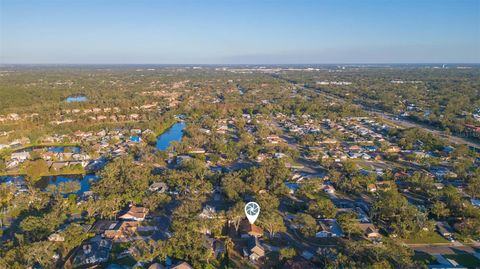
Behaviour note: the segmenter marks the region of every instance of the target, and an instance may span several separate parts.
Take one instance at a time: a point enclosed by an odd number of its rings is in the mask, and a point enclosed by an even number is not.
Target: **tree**
[[[295,216],[293,222],[298,228],[301,233],[306,237],[311,237],[315,236],[317,226],[316,225],[316,220],[311,216],[307,214],[303,213],[300,213]]]
[[[63,233],[65,240],[63,244],[65,248],[65,253],[67,253],[74,248],[78,246],[85,240],[91,236],[90,234],[86,233],[85,232],[81,226],[76,224],[72,224],[67,227]]]
[[[284,248],[280,249],[280,255],[279,259],[282,260],[287,260],[291,259],[297,255],[295,248],[287,247],[288,248]]]
[[[384,192],[380,192],[379,196],[376,198],[372,206],[373,218],[386,224],[393,232],[404,237],[414,232],[420,231],[429,224],[425,220],[426,216],[417,210],[414,206],[409,204],[405,197],[400,194],[396,189],[392,188],[391,190]]]
[[[432,205],[431,209],[431,213],[437,217],[437,219],[439,218],[443,218],[449,216],[450,212],[451,211],[447,208],[446,204],[440,201],[437,201]]]
[[[164,193],[154,193],[152,194],[147,196],[143,198],[142,202],[143,206],[147,207],[150,211],[154,211],[158,208],[170,202],[172,198],[168,195]]]
[[[272,212],[276,212],[279,206],[279,202],[278,198],[274,195],[267,193],[261,193],[256,196],[258,204],[260,205],[261,209],[261,214],[264,214]]]
[[[129,250],[131,254],[135,259],[137,261],[145,261],[150,262],[160,256],[160,260],[165,260],[166,258],[165,245],[163,241],[147,240],[149,241],[143,240],[135,240]]]
[[[80,183],[77,181],[69,181],[65,182],[61,182],[58,186],[58,191],[63,194],[75,193],[79,191],[81,188]]]
[[[43,267],[41,268],[54,268],[57,261],[55,257],[56,252],[57,254],[58,246],[53,243],[55,242],[43,241],[39,241],[41,242],[36,242],[29,246],[28,247],[28,256],[29,264],[33,265],[37,263]]]
[[[334,218],[337,212],[337,209],[333,203],[328,199],[322,199],[320,200],[311,202],[308,207],[308,212],[312,215],[318,218],[318,217],[327,218]]]
[[[259,222],[261,225],[263,227],[268,231],[271,238],[273,238],[277,232],[286,231],[286,228],[284,224],[282,216],[277,212],[271,212],[273,213],[267,212],[269,213],[262,213],[260,219],[259,217]]]
[[[244,192],[245,188],[245,184],[240,177],[241,176],[237,173],[233,173],[225,176],[221,182],[222,190],[225,194],[229,200],[235,200],[233,201],[240,199],[240,193]]]
[[[30,152],[29,160],[35,161],[36,160],[40,159],[41,157],[39,152],[35,150],[31,151],[33,152]]]
[[[118,205],[122,205],[129,202],[139,203],[145,194],[145,190],[148,188],[149,180],[155,177],[151,173],[151,169],[147,166],[140,166],[134,163],[133,159],[126,157],[122,157],[110,162],[100,174],[101,180],[94,183],[91,189],[96,193],[104,200],[116,199],[119,201]]]
[[[204,162],[198,159],[190,159],[182,162],[179,168],[180,170],[193,173],[194,174],[198,177],[203,179],[208,172],[208,170],[206,167]]]
[[[42,159],[37,159],[39,160],[31,161],[26,161],[24,164],[24,170],[28,178],[34,181],[38,180],[39,179],[44,175],[48,174],[49,169],[46,161]]]
[[[226,214],[228,219],[233,223],[236,231],[238,232],[239,227],[240,223],[245,217],[244,211],[245,203],[242,201],[238,201],[235,205],[228,210]]]
[[[343,213],[339,215],[337,219],[339,224],[343,231],[347,233],[349,239],[350,239],[352,234],[360,233],[360,229],[358,225],[358,222],[356,214],[352,212],[346,212],[348,213]]]
[[[51,233],[53,232],[53,228],[51,224],[46,222],[45,218],[34,216],[27,216],[20,224],[20,228],[28,235],[28,239],[32,239],[30,240],[35,241],[42,239],[46,237]]]
[[[5,184],[0,184],[0,227],[3,227],[3,220],[7,213],[8,206],[11,204],[15,197],[14,194],[16,189]]]
[[[470,195],[473,198],[479,198],[480,196],[480,171],[478,171],[475,176],[471,177],[468,181],[466,189],[466,193]]]
[[[456,229],[462,234],[473,238],[477,238],[480,237],[480,218],[476,217],[478,218],[467,218],[461,222],[455,225]]]
[[[0,172],[4,171],[6,170],[6,166],[5,161],[1,156],[0,159]]]

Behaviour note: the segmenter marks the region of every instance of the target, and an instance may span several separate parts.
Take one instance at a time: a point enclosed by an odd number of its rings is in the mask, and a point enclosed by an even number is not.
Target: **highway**
[[[454,135],[448,135],[444,132],[433,127],[428,125],[412,121],[408,119],[401,117],[397,117],[391,114],[384,112],[376,110],[371,109],[364,106],[360,106],[365,110],[376,116],[388,121],[392,122],[402,127],[407,128],[415,127],[420,128],[435,135],[439,136],[455,144],[464,144],[468,146],[473,148],[480,149],[480,143],[472,141],[462,137]]]
[[[425,124],[420,123],[407,119],[395,116],[395,115],[366,106],[358,103],[354,105],[356,105],[369,113],[385,120],[393,123],[399,127],[408,128],[416,127],[448,140],[450,142],[456,144],[463,144],[475,149],[475,150],[480,151],[480,143],[475,141],[470,140],[456,135],[448,135],[432,126]],[[335,101],[341,103],[345,103],[345,101],[339,97],[325,92],[315,88],[314,87],[302,86],[302,90],[313,92],[325,97],[326,99]],[[299,85],[294,82],[286,80],[289,82],[296,86]],[[280,77],[275,77],[277,78],[287,80]]]

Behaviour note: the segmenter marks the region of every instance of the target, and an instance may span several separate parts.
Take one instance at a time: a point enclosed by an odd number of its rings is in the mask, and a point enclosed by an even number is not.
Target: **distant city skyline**
[[[95,0],[0,0],[0,64],[286,64],[411,63],[480,63],[480,0],[399,0],[395,1],[377,0],[330,0],[324,1],[302,0],[240,0],[207,0],[203,1],[187,0],[163,1]]]

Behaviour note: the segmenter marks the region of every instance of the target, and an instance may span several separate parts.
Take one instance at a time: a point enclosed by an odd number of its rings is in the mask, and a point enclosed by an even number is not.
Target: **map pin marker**
[[[245,205],[245,213],[251,225],[252,224],[256,221],[256,220],[260,212],[260,206],[255,202],[250,202]]]

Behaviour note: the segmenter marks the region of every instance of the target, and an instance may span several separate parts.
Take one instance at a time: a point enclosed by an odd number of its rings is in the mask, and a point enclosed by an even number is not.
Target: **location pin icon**
[[[245,213],[250,223],[250,224],[254,224],[260,212],[260,206],[255,202],[250,202],[245,205]]]

